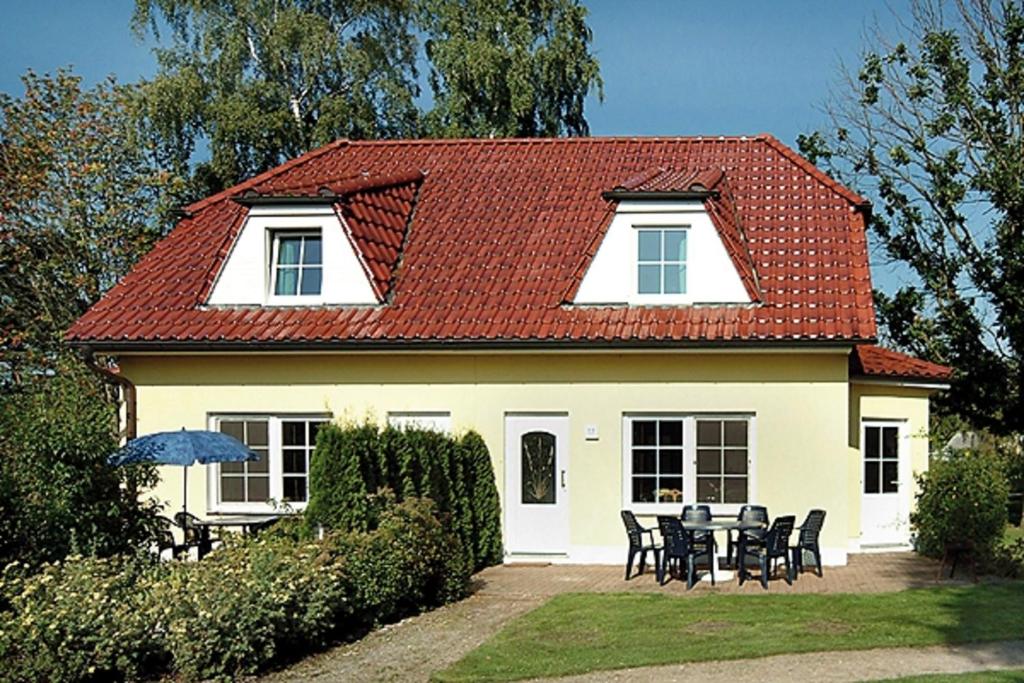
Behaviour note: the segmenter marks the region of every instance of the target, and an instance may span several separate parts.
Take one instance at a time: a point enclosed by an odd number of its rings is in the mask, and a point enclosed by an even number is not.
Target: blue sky
[[[842,61],[856,67],[865,31],[877,21],[891,25],[893,8],[906,11],[900,0],[857,0],[853,2],[827,2],[804,0],[684,2],[680,0],[585,0],[590,10],[594,43],[605,84],[605,102],[592,98],[586,113],[593,135],[714,135],[770,133],[793,146],[798,135],[827,125],[821,107]],[[90,83],[112,73],[125,82],[152,74],[156,65],[149,46],[133,37],[129,25],[133,3],[129,0],[32,0],[0,0],[4,5],[0,34],[0,91],[21,94],[20,75],[30,67],[42,73],[70,64]],[[892,283],[903,278],[874,259],[876,280]]]

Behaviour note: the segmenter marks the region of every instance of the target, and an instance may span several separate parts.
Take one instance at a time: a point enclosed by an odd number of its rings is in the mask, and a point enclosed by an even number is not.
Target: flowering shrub
[[[7,568],[0,583],[0,681],[141,679],[173,674],[187,680],[237,678],[341,640],[361,635],[367,628],[464,596],[470,572],[458,538],[444,529],[428,500],[411,499],[399,505],[384,505],[378,527],[374,532],[330,533],[322,541],[302,537],[299,525],[286,523],[255,538],[229,538],[227,545],[200,562],[158,563],[147,557],[97,559],[74,557],[29,576],[19,564]]]

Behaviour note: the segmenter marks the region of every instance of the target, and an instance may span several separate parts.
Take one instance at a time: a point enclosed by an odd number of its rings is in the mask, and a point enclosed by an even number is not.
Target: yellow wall
[[[848,476],[850,484],[849,498],[850,502],[848,523],[850,531],[850,548],[859,548],[861,492],[862,479],[861,432],[861,420],[901,420],[906,422],[909,441],[910,468],[913,480],[906,492],[911,508],[917,492],[916,476],[927,470],[929,462],[929,397],[934,390],[917,387],[899,386],[895,384],[875,384],[855,382],[850,384],[850,431],[849,435],[850,459]]]
[[[618,513],[622,506],[622,415],[631,412],[748,412],[756,415],[755,452],[756,501],[767,505],[772,516],[789,513],[801,519],[812,506],[829,510],[821,544],[842,554],[857,532],[858,466],[849,437],[854,430],[845,352],[830,353],[520,354],[289,354],[122,356],[121,369],[138,387],[139,434],[179,428],[207,428],[207,415],[222,412],[283,413],[329,413],[337,417],[384,419],[388,411],[448,411],[456,431],[472,428],[480,432],[490,448],[502,494],[504,477],[502,464],[504,417],[507,412],[566,412],[570,418],[570,559],[618,558],[624,538]],[[864,397],[864,406],[872,411],[905,411],[923,425],[927,425],[927,401],[918,396]],[[181,501],[181,470],[167,467],[156,495],[178,507]],[[198,466],[189,478],[189,509],[203,515],[206,508],[206,480]],[[584,440],[584,424],[598,425],[599,441]],[[915,454],[926,459],[926,449]]]

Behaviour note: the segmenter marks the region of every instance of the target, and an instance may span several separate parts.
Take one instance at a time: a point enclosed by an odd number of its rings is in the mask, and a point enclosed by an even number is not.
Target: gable
[[[769,136],[749,138],[670,138],[336,142],[187,208],[190,213],[130,274],[70,329],[69,340],[107,346],[207,342],[244,346],[253,343],[332,345],[408,343],[703,343],[711,341],[852,341],[873,339],[875,332],[863,215],[858,208],[861,200]],[[258,306],[204,307],[247,212],[234,199],[250,192],[267,197],[312,193],[357,179],[395,176],[411,169],[424,173],[390,279],[385,305],[366,307],[323,306],[314,311]],[[656,169],[721,169],[726,176],[735,216],[746,240],[746,254],[728,229],[718,233],[751,301],[745,305],[630,306],[626,305],[565,306],[575,297],[609,226],[616,204],[601,195],[627,178]],[[381,248],[379,272],[364,258],[374,287],[380,287],[394,251]],[[730,222],[730,209],[724,203],[705,206],[712,221]],[[369,238],[356,249],[370,253]],[[379,235],[381,241],[394,245],[394,236]]]

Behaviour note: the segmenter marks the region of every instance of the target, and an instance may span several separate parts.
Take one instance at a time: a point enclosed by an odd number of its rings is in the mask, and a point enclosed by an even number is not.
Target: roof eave
[[[602,199],[609,200],[625,201],[632,200],[671,200],[702,201],[709,198],[716,198],[720,195],[717,190],[664,191],[660,192],[623,190],[610,190],[602,193]]]

